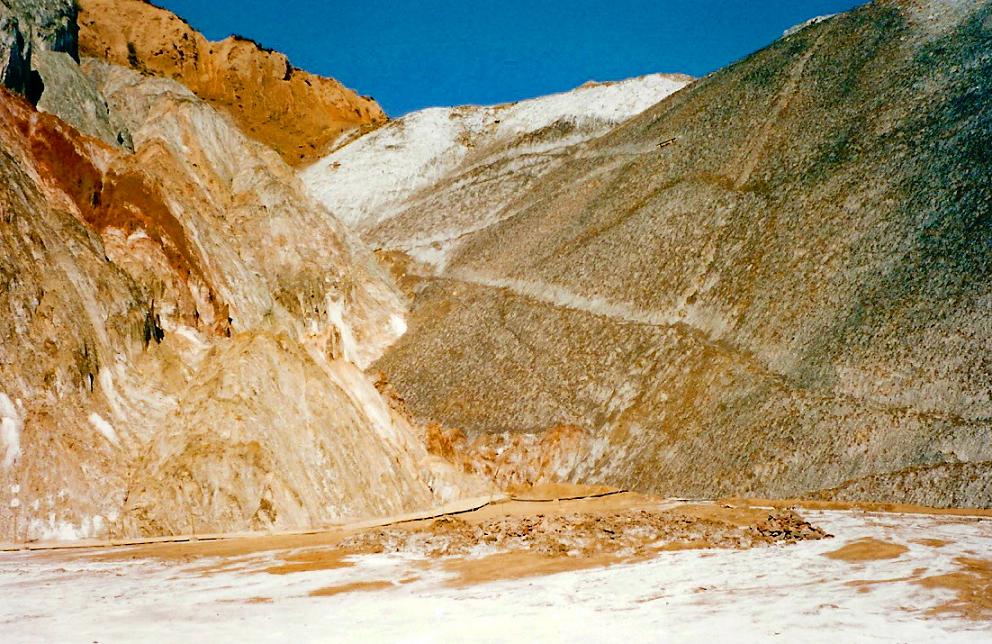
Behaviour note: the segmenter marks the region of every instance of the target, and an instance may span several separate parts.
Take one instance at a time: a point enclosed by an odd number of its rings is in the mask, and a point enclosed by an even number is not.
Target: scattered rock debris
[[[495,550],[527,550],[550,556],[587,557],[602,554],[637,555],[657,550],[699,548],[745,548],[774,543],[787,543],[831,537],[790,510],[771,510],[766,519],[755,523],[742,525],[669,511],[626,510],[599,514],[576,512],[561,514],[538,514],[531,516],[507,516],[472,522],[453,516],[439,518],[428,524],[413,526],[393,526],[366,531],[346,539],[340,546],[350,550],[375,553],[388,552],[420,553],[433,557],[470,554]]]

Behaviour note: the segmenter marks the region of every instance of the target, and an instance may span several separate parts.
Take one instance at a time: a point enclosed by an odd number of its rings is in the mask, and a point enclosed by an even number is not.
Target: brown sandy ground
[[[949,615],[975,621],[992,621],[992,560],[973,557],[958,557],[954,560],[960,569],[946,574],[926,576],[927,568],[915,568],[910,575],[898,578],[848,581],[847,585],[856,588],[861,592],[870,592],[872,587],[893,583],[913,583],[931,589],[944,589],[954,591],[955,597],[927,611],[928,616]],[[856,564],[886,559],[895,559],[908,552],[908,548],[902,544],[891,543],[872,538],[864,538],[847,544],[836,550],[824,553],[826,557]],[[951,543],[942,539],[916,539],[914,543],[932,548],[942,548]]]
[[[915,582],[927,588],[939,588],[953,590],[957,596],[930,611],[932,615],[949,614],[977,621],[992,620],[992,560],[967,557],[958,557],[955,562],[960,566],[959,570],[951,573],[923,578]]]
[[[872,538],[867,538],[849,543],[837,550],[829,552],[823,556],[849,562],[860,562],[884,559],[897,558],[908,551],[908,547],[898,544],[890,543]]]

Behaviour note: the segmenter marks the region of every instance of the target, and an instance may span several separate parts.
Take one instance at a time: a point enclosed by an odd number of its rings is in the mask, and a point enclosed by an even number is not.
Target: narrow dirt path
[[[495,288],[506,289],[524,297],[556,307],[585,312],[629,323],[657,326],[670,326],[685,322],[677,309],[672,311],[656,311],[639,308],[630,303],[621,301],[611,301],[604,298],[583,296],[557,285],[541,282],[488,276],[478,272],[466,270],[454,270],[445,274],[443,278]]]

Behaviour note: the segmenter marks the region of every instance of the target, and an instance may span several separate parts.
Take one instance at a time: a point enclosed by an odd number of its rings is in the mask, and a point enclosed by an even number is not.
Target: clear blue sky
[[[570,89],[588,80],[615,80],[652,72],[680,72],[701,77],[778,39],[784,29],[817,15],[842,11],[864,3],[856,0],[428,0],[282,0],[152,0],[182,16],[210,39],[218,40],[236,32],[287,54],[294,65],[315,73],[333,76],[362,94],[374,96],[392,117],[426,106],[499,103]]]

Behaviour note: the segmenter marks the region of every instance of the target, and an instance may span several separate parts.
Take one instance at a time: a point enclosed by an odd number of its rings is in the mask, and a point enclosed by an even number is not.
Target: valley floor
[[[972,642],[992,639],[992,517],[978,514],[882,512],[853,509],[802,509],[802,516],[762,506],[759,502],[694,502],[656,499],[625,493],[564,501],[568,490],[553,490],[446,518],[308,534],[252,537],[208,541],[0,553],[0,630],[10,642],[233,641],[485,641],[761,641]]]

